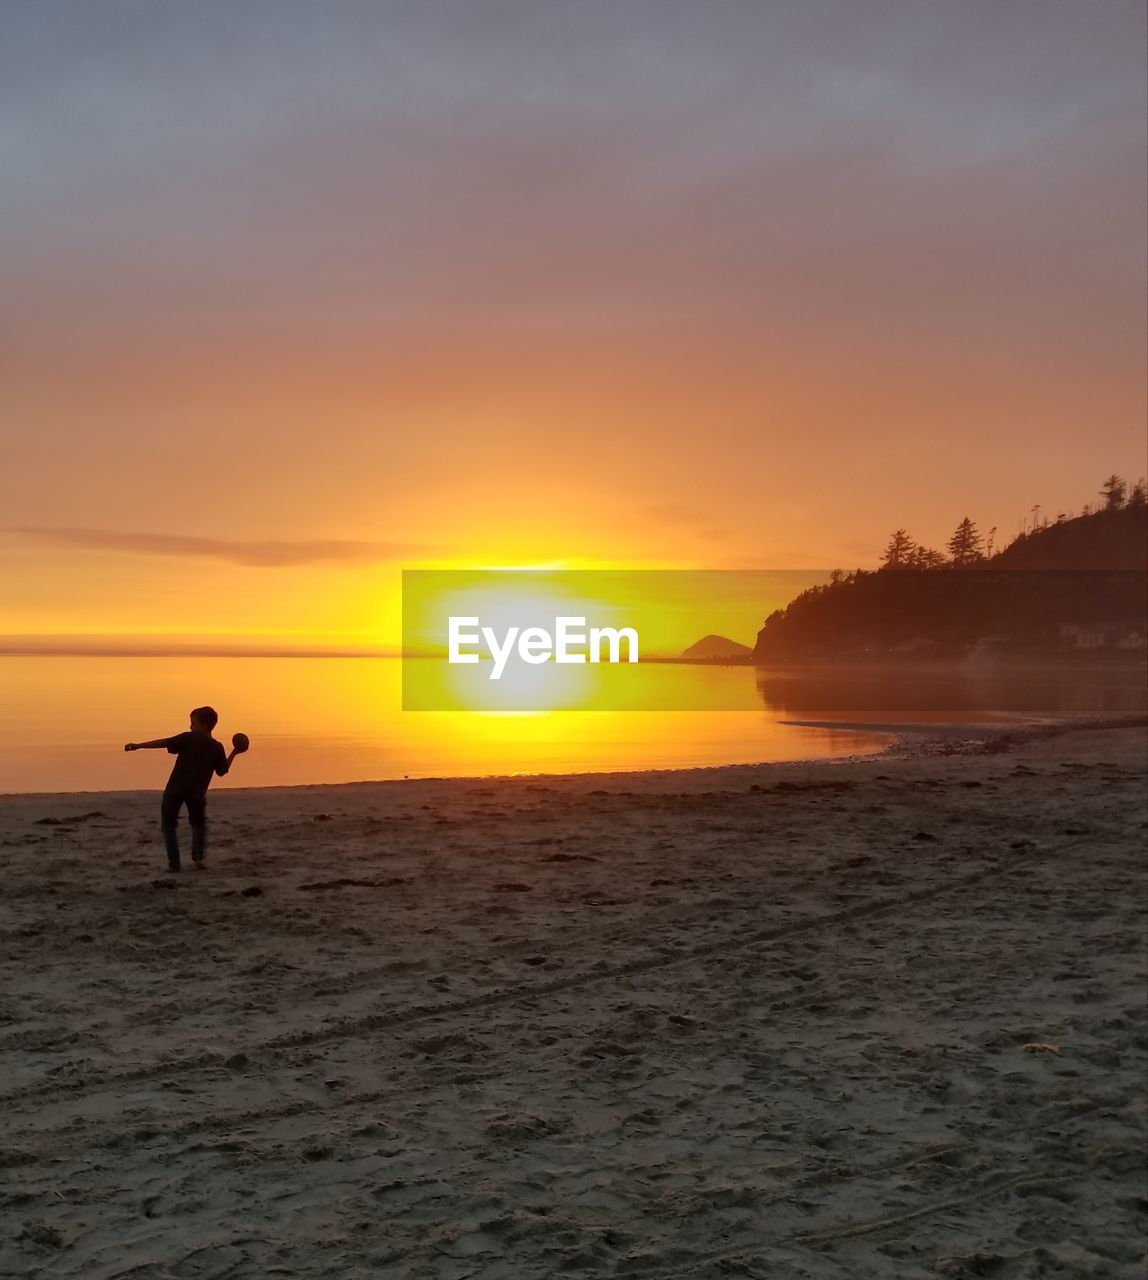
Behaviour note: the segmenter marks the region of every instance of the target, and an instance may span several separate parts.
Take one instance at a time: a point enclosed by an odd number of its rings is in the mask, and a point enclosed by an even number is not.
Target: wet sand
[[[1145,1250],[1146,738],[1144,728],[1022,735],[987,752],[965,742],[846,762],[556,778],[432,781],[220,792],[212,797],[211,870],[166,877],[155,822],[158,796],[146,793],[0,797],[4,876],[0,1070],[0,1275],[93,1280],[312,1276],[508,1280],[560,1277],[1142,1277]]]

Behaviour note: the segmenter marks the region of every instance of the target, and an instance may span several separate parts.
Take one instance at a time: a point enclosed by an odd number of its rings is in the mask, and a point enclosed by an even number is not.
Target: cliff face
[[[757,638],[753,657],[760,662],[838,659],[959,658],[975,651],[1063,653],[1085,650],[1144,654],[1148,619],[1148,509],[1140,506],[1079,517],[1026,534],[995,556],[969,569],[882,570],[845,576],[841,581],[809,590],[767,619]]]

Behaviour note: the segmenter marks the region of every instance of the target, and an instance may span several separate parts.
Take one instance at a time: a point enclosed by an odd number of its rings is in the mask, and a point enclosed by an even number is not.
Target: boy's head
[[[213,730],[218,722],[218,716],[215,710],[209,706],[204,706],[193,709],[190,714],[190,721],[192,729],[199,729],[209,732]]]

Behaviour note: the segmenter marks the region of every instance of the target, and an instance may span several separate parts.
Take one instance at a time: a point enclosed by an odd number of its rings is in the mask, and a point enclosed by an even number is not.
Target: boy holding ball
[[[190,730],[172,737],[125,745],[124,751],[164,748],[177,757],[161,802],[161,823],[170,871],[177,872],[181,869],[177,827],[180,809],[186,805],[192,836],[192,856],[195,869],[202,870],[205,864],[206,842],[206,794],[213,775],[226,776],[236,755],[247,750],[250,742],[245,734],[238,733],[233,736],[231,753],[227,754],[223,745],[211,735],[219,717],[213,708],[204,705],[190,712]]]

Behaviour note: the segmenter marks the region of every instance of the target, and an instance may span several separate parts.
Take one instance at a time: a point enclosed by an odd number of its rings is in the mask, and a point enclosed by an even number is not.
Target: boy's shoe
[[[201,858],[197,859],[193,859],[193,866],[196,871],[202,871],[206,870],[206,864],[205,859]]]
[[[169,873],[180,873],[182,869],[180,863],[169,863],[168,868],[167,867]]]

